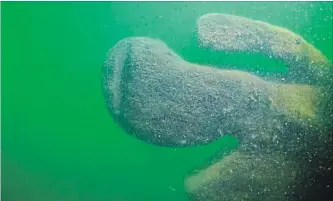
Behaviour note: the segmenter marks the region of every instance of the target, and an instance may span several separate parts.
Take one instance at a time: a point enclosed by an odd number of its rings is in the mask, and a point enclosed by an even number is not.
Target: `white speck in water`
[[[169,186],[169,189],[173,191],[175,191],[177,190]]]

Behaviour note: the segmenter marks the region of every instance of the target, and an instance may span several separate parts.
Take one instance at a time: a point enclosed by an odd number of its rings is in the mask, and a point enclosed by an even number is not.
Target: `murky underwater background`
[[[183,185],[184,176],[190,171],[200,166],[217,152],[227,152],[237,146],[237,140],[227,137],[206,146],[173,149],[146,144],[127,134],[113,122],[105,107],[101,84],[101,70],[107,51],[121,39],[132,36],[146,36],[161,39],[187,61],[218,66],[231,65],[243,66],[245,70],[266,72],[277,71],[283,73],[286,67],[279,61],[252,54],[218,54],[198,48],[195,37],[196,19],[204,14],[213,12],[233,14],[263,21],[286,28],[298,34],[321,51],[328,59],[332,61],[333,47],[333,31],[332,2],[29,2],[5,2],[1,4],[2,34],[2,73],[2,201],[187,201]]]

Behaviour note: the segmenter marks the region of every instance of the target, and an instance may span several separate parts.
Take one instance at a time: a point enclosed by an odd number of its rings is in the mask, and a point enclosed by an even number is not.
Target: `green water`
[[[213,2],[83,2],[3,2],[1,6],[2,30],[1,40],[2,74],[2,123],[2,201],[187,201],[183,186],[184,176],[194,168],[200,166],[216,152],[222,150],[229,150],[237,146],[237,141],[232,138],[224,138],[216,142],[205,146],[177,149],[160,147],[147,144],[128,135],[113,122],[105,107],[101,85],[101,70],[107,51],[120,39],[131,36],[147,36],[161,39],[185,59],[202,64],[226,65],[231,64],[264,71],[284,71],[285,67],[280,62],[257,55],[237,54],[217,54],[197,48],[195,37],[195,27],[196,19],[203,14],[211,12],[234,14],[264,21],[287,28],[301,35],[332,61],[332,9],[332,2]]]

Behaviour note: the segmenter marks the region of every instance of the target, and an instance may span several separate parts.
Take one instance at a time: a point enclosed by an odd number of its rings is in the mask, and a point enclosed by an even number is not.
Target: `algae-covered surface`
[[[198,40],[197,24],[200,17],[210,13],[220,13],[238,16],[274,25],[295,33],[295,43],[303,45],[301,55],[305,52],[309,54],[311,59],[331,63],[333,56],[333,2],[328,2],[2,2],[1,7],[1,81],[2,86],[1,125],[2,142],[1,147],[2,160],[1,201],[192,201],[185,190],[186,177],[196,169],[206,169],[186,188],[202,190],[197,186],[206,175],[217,175],[210,190],[221,184],[217,179],[229,181],[235,180],[224,167],[228,168],[233,164],[243,164],[239,161],[231,162],[232,157],[248,160],[248,165],[239,170],[231,169],[238,176],[240,181],[249,175],[244,169],[256,167],[253,161],[266,162],[270,165],[257,166],[268,176],[260,176],[265,182],[274,181],[277,175],[282,173],[292,180],[290,169],[297,170],[295,163],[283,163],[283,157],[277,156],[270,158],[252,155],[248,157],[236,152],[221,160],[217,155],[227,155],[238,146],[238,140],[227,135],[206,145],[183,147],[166,147],[146,142],[128,134],[125,127],[119,125],[110,114],[106,105],[102,83],[102,67],[107,58],[107,52],[122,39],[132,37],[147,37],[160,40],[185,61],[195,65],[200,65],[248,71],[258,76],[270,78],[276,75],[281,77],[289,71],[287,65],[275,55],[271,56],[249,51],[242,52],[216,51],[201,45]],[[292,119],[301,121],[312,120],[317,121],[317,101],[325,88],[312,88],[307,85],[301,86],[288,83],[287,87],[279,87],[276,93],[271,97],[270,104],[277,108],[283,108]],[[234,197],[245,200],[257,193],[241,193],[243,189],[238,189]],[[280,195],[288,183],[281,183],[281,188],[268,196],[274,200],[276,194]],[[281,171],[269,170],[275,167],[269,161],[281,161]],[[254,187],[248,186],[243,188],[262,190],[266,188],[259,186]],[[222,199],[230,199],[233,193],[229,191]],[[233,185],[225,187],[228,191],[233,189]],[[209,196],[210,191],[206,191],[202,197]],[[131,118],[140,121],[140,116]],[[274,189],[277,185],[272,185],[269,189]],[[163,80],[163,76],[155,76]],[[223,171],[217,172],[221,166]],[[211,195],[220,193],[215,191]],[[319,108],[325,108],[325,104]]]

